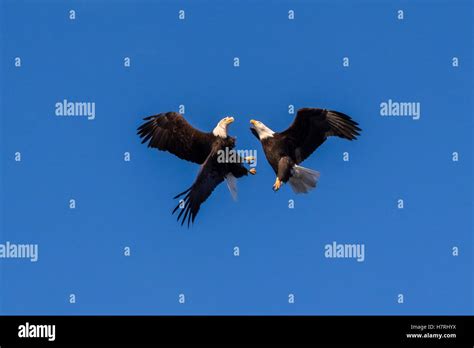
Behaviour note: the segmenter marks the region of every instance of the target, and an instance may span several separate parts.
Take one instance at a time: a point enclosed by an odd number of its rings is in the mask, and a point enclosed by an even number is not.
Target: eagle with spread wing
[[[349,140],[355,140],[360,134],[361,130],[352,118],[340,112],[316,108],[303,108],[298,111],[292,124],[284,131],[279,133],[272,130],[260,121],[251,120],[251,131],[261,142],[266,158],[276,174],[276,179],[273,187],[275,191],[279,190],[282,184],[288,182],[295,193],[306,193],[315,188],[320,176],[319,172],[298,165],[307,158],[332,135]]]
[[[231,150],[235,148],[236,139],[228,135],[227,130],[228,126],[234,121],[234,117],[225,117],[219,121],[215,128],[210,132],[203,132],[190,125],[182,115],[176,112],[168,112],[144,118],[145,123],[140,126],[137,133],[141,138],[143,143],[148,142],[148,147],[155,148],[162,151],[167,151],[184,160],[199,164],[200,168],[197,176],[194,182],[188,189],[174,197],[175,199],[184,196],[172,213],[173,214],[181,208],[177,220],[181,220],[181,226],[186,220],[188,226],[194,221],[202,203],[207,200],[217,186],[225,180],[233,197],[236,198],[236,179],[256,172],[254,168],[248,170],[242,163],[254,161],[253,157],[237,158],[235,162],[223,161],[219,151]]]

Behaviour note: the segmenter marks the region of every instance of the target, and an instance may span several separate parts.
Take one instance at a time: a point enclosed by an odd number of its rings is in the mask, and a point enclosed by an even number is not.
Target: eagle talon
[[[255,168],[251,168],[249,171],[250,174],[255,175],[257,172]]]
[[[251,163],[255,161],[257,159],[253,156],[246,156],[248,157],[244,157],[244,161],[247,163]]]
[[[277,178],[273,186],[273,189],[275,192],[279,190],[281,186],[281,182],[279,178]]]

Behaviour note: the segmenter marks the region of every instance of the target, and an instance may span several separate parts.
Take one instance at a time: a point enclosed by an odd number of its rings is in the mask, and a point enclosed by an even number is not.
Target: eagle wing
[[[299,110],[292,124],[284,131],[279,133],[287,144],[286,145],[294,151],[296,163],[299,164],[312,154],[329,136],[336,136],[350,140],[354,140],[361,130],[358,126],[358,123],[353,120],[348,116],[342,113],[334,111],[316,108],[304,108]]]
[[[183,199],[184,205],[177,218],[178,222],[182,217],[181,226],[187,220],[188,227],[194,221],[202,203],[209,197],[217,186],[224,181],[225,175],[225,165],[218,163],[217,158],[218,158],[217,154],[218,148],[214,145],[213,149],[201,167],[196,179],[192,186],[187,190],[174,197],[175,199],[185,195]],[[173,214],[180,208],[181,202],[173,209]]]
[[[211,151],[213,142],[216,137],[211,133],[205,133],[191,126],[182,115],[176,112],[168,112],[144,118],[145,122],[138,129],[137,133],[142,139],[142,143],[148,142],[148,147],[156,148],[160,150],[169,152],[184,160],[200,164],[204,162]]]

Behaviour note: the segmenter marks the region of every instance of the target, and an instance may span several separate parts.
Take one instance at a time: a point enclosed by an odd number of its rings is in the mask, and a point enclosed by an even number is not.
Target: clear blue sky
[[[115,1],[38,1],[0,1],[1,62],[1,209],[0,242],[39,244],[39,261],[0,259],[0,314],[473,314],[472,124],[473,110],[473,13],[470,1],[361,1],[279,1],[272,5],[262,1]],[[239,181],[239,202],[233,202],[225,185],[221,185],[203,206],[192,229],[181,228],[170,213],[176,203],[171,197],[190,186],[199,167],[166,154],[145,148],[135,134],[143,116],[176,109],[182,103],[186,108],[185,117],[196,127],[208,131],[226,114],[236,118],[230,129],[242,149],[259,149],[257,175]],[[288,104],[329,108],[347,113],[360,123],[363,132],[358,142],[330,139],[303,165],[321,172],[320,186],[309,195],[295,196],[287,185],[275,194],[271,189],[275,177],[249,127],[250,118],[259,119],[278,131],[286,128],[295,116],[288,114]],[[96,119],[55,117],[55,103],[64,99],[96,103]],[[380,117],[380,103],[389,100],[421,103],[421,119]],[[365,244],[365,261],[324,258],[324,246],[331,242]],[[131,68],[123,67],[123,57],[131,57]],[[350,58],[350,68],[342,67],[342,57]],[[20,164],[13,160],[17,150],[23,155]],[[131,162],[122,161],[125,151],[131,152]],[[342,152],[350,152],[350,162],[342,161]],[[178,20],[179,9],[186,11],[186,20]],[[68,19],[70,8],[76,10],[76,20]],[[15,57],[21,57],[22,68],[14,67]],[[233,67],[233,57],[240,57],[240,68]],[[452,68],[452,57],[459,57],[459,67]],[[69,199],[76,199],[76,210],[69,209]],[[404,199],[404,210],[397,209],[397,199]],[[404,9],[404,20],[397,20],[398,9]],[[70,293],[76,294],[76,304],[68,303]],[[288,10],[295,10],[295,20],[288,20]],[[452,162],[452,152],[459,152],[459,162]],[[233,256],[233,247],[240,246],[240,257]],[[397,304],[397,294],[404,294],[404,304]],[[185,305],[178,302],[180,292],[186,295]],[[126,246],[132,248],[129,258],[122,254]],[[288,304],[289,293],[295,294],[295,304]],[[452,247],[459,247],[459,257],[452,256]],[[288,200],[295,200],[295,209],[288,209]]]

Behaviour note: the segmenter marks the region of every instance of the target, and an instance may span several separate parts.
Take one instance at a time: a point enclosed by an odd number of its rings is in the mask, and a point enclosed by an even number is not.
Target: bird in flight
[[[144,118],[145,123],[140,126],[137,133],[142,139],[142,144],[148,141],[148,147],[170,152],[181,159],[199,164],[200,168],[194,183],[185,191],[175,196],[174,199],[185,196],[172,212],[172,215],[181,207],[177,220],[181,220],[181,226],[187,220],[188,227],[194,221],[202,203],[208,198],[216,187],[225,180],[234,199],[236,195],[236,179],[256,172],[255,168],[248,170],[242,163],[253,161],[252,157],[238,158],[234,162],[223,161],[219,151],[234,150],[236,139],[228,135],[227,130],[228,126],[234,121],[234,117],[225,117],[219,121],[215,128],[210,132],[203,132],[191,126],[181,114],[174,112],[168,112]]]
[[[356,140],[361,130],[356,122],[343,113],[319,108],[303,108],[298,111],[292,124],[283,132],[275,132],[258,120],[251,120],[251,131],[261,142],[266,158],[276,174],[276,179],[273,187],[274,191],[279,190],[282,184],[288,182],[295,193],[306,193],[315,188],[320,176],[319,172],[298,165],[311,155],[330,135],[350,140]]]

